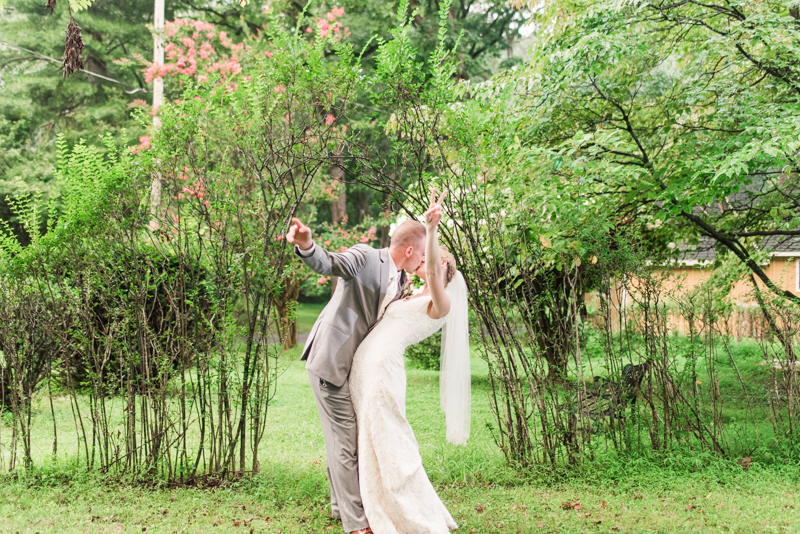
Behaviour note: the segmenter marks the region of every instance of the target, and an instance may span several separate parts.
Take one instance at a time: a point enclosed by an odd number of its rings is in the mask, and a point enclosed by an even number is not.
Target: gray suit
[[[296,252],[305,264],[319,275],[340,277],[333,297],[314,324],[303,351],[302,359],[307,361],[306,366],[319,411],[326,443],[329,482],[331,487],[331,504],[333,516],[341,518],[345,531],[350,532],[368,527],[361,500],[358,480],[357,425],[349,388],[349,374],[356,349],[377,321],[381,305],[387,292],[392,262],[387,249],[376,250],[366,245],[357,245],[341,253],[330,253],[315,244],[307,257],[296,247]],[[399,298],[404,276],[400,276],[395,298]]]

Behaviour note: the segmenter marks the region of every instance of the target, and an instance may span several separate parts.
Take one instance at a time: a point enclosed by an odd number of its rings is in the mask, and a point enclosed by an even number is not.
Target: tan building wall
[[[738,282],[733,286],[731,294],[735,308],[722,326],[730,334],[736,337],[757,337],[766,331],[767,325],[754,297],[751,283],[747,280]],[[800,252],[794,257],[784,255],[772,257],[769,265],[764,266],[765,273],[778,287],[800,295]],[[680,264],[669,268],[670,278],[664,283],[664,294],[675,293],[676,284],[681,284],[680,292],[691,290],[709,279],[713,271],[710,267],[699,264],[692,265]],[[612,293],[610,300],[612,304],[611,317],[612,324],[619,324],[621,310],[632,304],[638,295],[628,293],[642,290],[636,280],[629,280],[624,286],[620,282]],[[669,317],[670,327],[685,335],[690,329],[687,319],[677,312]],[[586,304],[596,309],[599,305],[599,294],[586,294]],[[757,279],[758,286],[764,291],[765,285]]]

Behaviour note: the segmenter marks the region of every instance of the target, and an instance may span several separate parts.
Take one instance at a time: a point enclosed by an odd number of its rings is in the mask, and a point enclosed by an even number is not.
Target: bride
[[[355,353],[350,376],[350,388],[357,419],[358,437],[359,481],[364,510],[372,530],[377,534],[446,534],[457,525],[432,486],[423,467],[418,444],[405,414],[406,378],[404,364],[404,349],[443,329],[440,383],[442,409],[446,413],[447,440],[456,444],[465,444],[469,434],[470,410],[470,379],[466,285],[452,255],[438,245],[437,228],[442,219],[441,203],[447,191],[436,201],[435,189],[425,219],[427,230],[425,260],[415,273],[427,283],[421,293],[391,304]]]

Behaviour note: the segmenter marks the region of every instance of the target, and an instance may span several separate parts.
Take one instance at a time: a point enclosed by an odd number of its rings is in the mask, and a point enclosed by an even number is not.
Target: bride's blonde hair
[[[445,285],[447,286],[454,277],[456,272],[456,261],[453,255],[444,247],[440,246],[440,251],[441,259],[447,263],[445,277]]]

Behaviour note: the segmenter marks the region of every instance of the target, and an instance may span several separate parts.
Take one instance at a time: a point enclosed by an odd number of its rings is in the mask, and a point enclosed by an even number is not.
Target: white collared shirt
[[[400,273],[395,264],[390,254],[387,253],[389,260],[389,277],[386,295],[383,300],[380,307],[378,317],[381,318],[386,308],[392,302],[398,291],[398,282],[400,275]]]

